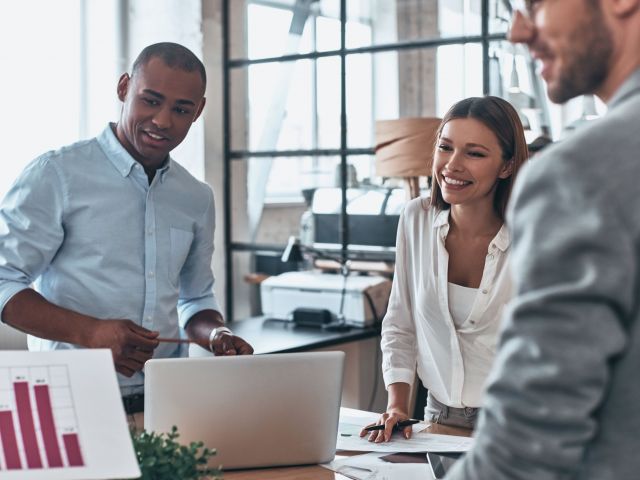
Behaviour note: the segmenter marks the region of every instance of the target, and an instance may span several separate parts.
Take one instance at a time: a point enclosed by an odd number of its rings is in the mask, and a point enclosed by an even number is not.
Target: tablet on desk
[[[443,479],[451,468],[455,461],[462,457],[463,453],[436,453],[428,452],[426,456],[433,475],[435,479]]]

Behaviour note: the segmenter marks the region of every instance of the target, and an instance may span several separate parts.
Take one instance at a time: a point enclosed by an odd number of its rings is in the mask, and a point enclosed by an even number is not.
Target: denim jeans
[[[479,409],[470,407],[460,408],[449,407],[439,401],[428,392],[427,403],[425,410],[425,420],[434,423],[451,426],[473,429],[475,426]]]

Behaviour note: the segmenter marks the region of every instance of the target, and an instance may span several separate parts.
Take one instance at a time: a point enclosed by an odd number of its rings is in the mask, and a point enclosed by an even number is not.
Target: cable
[[[341,264],[340,271],[343,279],[340,300],[340,304],[338,313],[336,317],[337,321],[322,326],[322,329],[326,331],[332,331],[337,332],[350,330],[351,326],[346,323],[345,317],[343,311],[347,285],[347,281],[349,274],[349,261]]]
[[[338,321],[343,324],[345,321],[344,313],[343,312],[346,293],[348,271],[344,271],[344,266],[341,270],[341,275],[343,279],[341,292],[340,299],[340,303],[338,315]]]

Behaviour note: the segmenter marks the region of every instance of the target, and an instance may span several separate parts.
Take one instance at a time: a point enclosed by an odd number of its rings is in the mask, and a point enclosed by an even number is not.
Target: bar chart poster
[[[0,479],[83,479],[136,478],[140,475],[127,428],[110,352],[85,350],[57,352],[0,352]],[[119,447],[112,442],[119,442]]]

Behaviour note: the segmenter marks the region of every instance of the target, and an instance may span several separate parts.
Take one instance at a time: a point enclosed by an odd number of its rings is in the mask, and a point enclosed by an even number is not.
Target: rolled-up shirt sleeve
[[[405,229],[406,209],[400,217],[397,234],[395,272],[387,312],[382,323],[381,339],[381,347],[383,358],[382,366],[384,382],[387,387],[393,383],[401,382],[410,384],[414,382],[417,358],[416,351],[415,329],[413,321],[408,269],[407,240]]]
[[[47,267],[56,254],[64,238],[63,217],[66,199],[64,185],[55,164],[45,155],[35,160],[21,173],[4,198],[0,207],[0,312],[4,310],[5,305],[17,293],[27,288]]]
[[[212,190],[208,189],[209,195],[209,201],[201,220],[196,226],[193,242],[180,273],[180,290],[178,304],[179,325],[184,328],[189,319],[199,311],[211,309],[212,310],[221,311],[214,292],[214,278],[211,266],[214,247],[215,215],[215,204]]]
[[[571,167],[578,162],[564,162],[555,157],[541,165],[532,165],[524,182],[517,188],[509,219],[514,231],[513,265],[517,295],[510,306],[476,433],[475,447],[456,465],[447,479],[509,480],[574,478],[589,443],[598,433],[597,411],[607,392],[615,359],[625,349],[626,337],[624,321],[633,308],[636,271],[635,246],[613,198],[594,181],[590,184],[583,178],[577,178]]]

